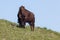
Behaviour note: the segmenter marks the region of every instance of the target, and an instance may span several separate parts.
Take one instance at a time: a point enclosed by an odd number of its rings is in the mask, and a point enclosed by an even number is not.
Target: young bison
[[[26,7],[22,6],[19,8],[18,16],[17,14],[19,26],[25,28],[26,23],[29,23],[30,27],[31,27],[31,31],[34,31],[35,19],[34,14],[26,9],[24,8]]]

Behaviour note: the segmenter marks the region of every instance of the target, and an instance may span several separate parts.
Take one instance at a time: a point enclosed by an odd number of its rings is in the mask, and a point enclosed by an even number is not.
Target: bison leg
[[[18,18],[19,27],[23,28],[22,21],[21,22],[20,18]]]
[[[22,28],[25,28],[25,24],[26,24],[23,20],[22,24]]]
[[[34,23],[29,23],[31,28],[31,31],[34,31]]]
[[[21,27],[21,22],[19,18],[18,19],[19,27]]]

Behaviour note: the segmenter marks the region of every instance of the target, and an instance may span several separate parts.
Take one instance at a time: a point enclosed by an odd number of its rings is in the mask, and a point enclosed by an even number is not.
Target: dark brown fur
[[[21,27],[25,28],[26,22],[29,23],[30,26],[32,31],[34,31],[35,19],[34,14],[26,9],[24,8],[26,7],[22,6],[19,8],[18,16],[17,14],[18,18],[18,22],[20,26]]]

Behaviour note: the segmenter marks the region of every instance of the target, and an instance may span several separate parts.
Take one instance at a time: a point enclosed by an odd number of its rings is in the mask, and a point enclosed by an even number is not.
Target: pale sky
[[[18,23],[17,22],[17,14],[20,6],[22,5],[26,6],[24,7],[29,10],[35,14],[35,24],[36,26],[45,27],[54,31],[60,32],[60,0],[0,0],[0,19],[6,19],[10,21]]]

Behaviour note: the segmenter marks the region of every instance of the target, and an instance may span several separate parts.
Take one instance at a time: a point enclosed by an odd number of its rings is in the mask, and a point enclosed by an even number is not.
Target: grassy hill
[[[0,19],[0,40],[60,40],[60,33],[55,32],[51,30],[49,30],[46,28],[35,27],[34,33],[33,31],[30,31],[30,27],[28,26],[24,29],[25,28],[21,28],[17,27],[17,24],[6,20]]]

